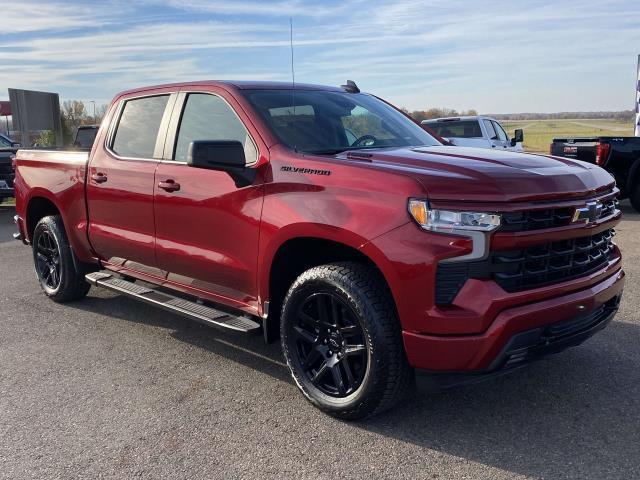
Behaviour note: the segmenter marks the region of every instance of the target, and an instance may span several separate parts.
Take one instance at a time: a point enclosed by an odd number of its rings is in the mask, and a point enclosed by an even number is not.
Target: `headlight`
[[[431,209],[427,200],[409,199],[408,211],[414,219],[423,229],[441,233],[466,236],[472,239],[472,251],[467,254],[440,260],[444,263],[478,260],[486,258],[489,252],[489,233],[499,227],[501,223],[501,216],[483,212],[467,212],[436,209]]]
[[[421,227],[428,230],[446,233],[459,233],[464,234],[464,231],[477,231],[488,232],[494,230],[499,227],[501,223],[501,219],[500,215],[481,212],[466,212],[435,209],[431,209],[427,201],[411,199],[409,202],[409,211],[412,216]]]

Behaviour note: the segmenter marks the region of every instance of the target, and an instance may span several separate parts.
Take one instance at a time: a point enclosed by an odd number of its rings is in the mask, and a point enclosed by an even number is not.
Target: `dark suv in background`
[[[0,200],[1,202],[4,198],[13,197],[13,183],[15,174],[12,161],[17,150],[21,145],[13,141],[4,134],[0,134]]]

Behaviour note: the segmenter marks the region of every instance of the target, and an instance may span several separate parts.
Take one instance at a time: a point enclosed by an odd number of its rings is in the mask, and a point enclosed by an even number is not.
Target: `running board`
[[[204,324],[224,329],[246,333],[256,332],[261,329],[261,325],[246,317],[237,317],[204,305],[149,288],[120,278],[109,272],[100,271],[87,274],[84,279],[92,285],[108,289],[186,317]]]

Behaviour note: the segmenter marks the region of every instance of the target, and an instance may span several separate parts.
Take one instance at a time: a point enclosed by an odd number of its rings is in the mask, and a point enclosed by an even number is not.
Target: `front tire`
[[[55,302],[62,303],[78,300],[86,296],[91,286],[84,278],[84,272],[77,269],[74,263],[73,256],[64,228],[61,217],[57,215],[42,218],[35,227],[32,239],[34,262],[37,278],[45,294]]]
[[[390,294],[378,271],[365,265],[353,262],[344,262],[315,267],[303,273],[292,285],[283,303],[281,337],[283,351],[294,380],[308,400],[324,412],[339,418],[352,420],[365,418],[391,408],[403,398],[413,379],[413,373],[407,362],[401,337],[400,326]]]

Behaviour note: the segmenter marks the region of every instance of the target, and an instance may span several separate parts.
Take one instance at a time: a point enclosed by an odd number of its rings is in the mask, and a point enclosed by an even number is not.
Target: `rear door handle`
[[[172,192],[179,191],[180,189],[180,184],[176,182],[172,179],[168,179],[164,181],[160,181],[158,184],[158,187],[168,192]]]
[[[98,172],[91,175],[91,179],[95,182],[100,184],[106,182],[108,179],[107,175],[103,173]]]

